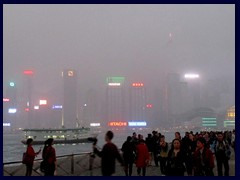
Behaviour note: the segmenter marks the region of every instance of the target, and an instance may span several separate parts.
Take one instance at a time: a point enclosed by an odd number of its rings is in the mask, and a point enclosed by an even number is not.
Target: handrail
[[[93,164],[94,160],[92,152],[80,152],[82,153],[69,154],[61,155],[56,157],[57,161],[57,166],[60,171],[61,174],[66,175],[72,175],[76,173],[80,175],[83,173],[90,172],[90,175],[92,175],[92,170],[98,168],[100,168],[100,164],[101,163],[97,162]],[[7,162],[3,163],[3,170],[5,175],[16,176],[20,175],[19,174],[23,176],[25,173],[25,165],[21,163],[23,162],[21,161],[16,161],[12,162]],[[42,157],[34,160],[33,174],[34,172],[36,176],[40,176],[44,174],[40,171],[40,162],[42,161]],[[11,165],[16,165],[12,167]],[[74,171],[78,170],[77,172]],[[79,169],[79,167],[80,168],[80,172]]]
[[[68,154],[56,156],[57,160],[59,158],[71,156],[75,156],[84,155],[91,154],[91,152],[82,152],[82,153]],[[20,164],[18,163],[22,164],[22,161],[15,161],[11,162],[7,162],[3,163],[3,167],[5,165],[16,164]],[[39,161],[43,159],[41,158],[37,158],[39,159],[34,159],[34,161]]]

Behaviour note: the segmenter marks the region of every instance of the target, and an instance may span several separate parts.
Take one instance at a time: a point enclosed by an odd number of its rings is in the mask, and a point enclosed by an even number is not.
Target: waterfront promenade
[[[57,157],[57,161],[58,167],[56,172],[56,176],[101,176],[100,158],[96,156],[95,158],[91,158],[90,153],[82,153],[80,154],[76,154],[63,156],[59,156]],[[3,175],[6,176],[24,176],[25,174],[25,165],[24,165],[19,162],[14,162],[12,163],[4,163]],[[148,166],[146,172],[146,176],[161,176],[160,167],[150,166]],[[229,171],[230,176],[235,176],[235,155],[233,151],[232,152],[231,159],[229,160],[230,172]],[[41,160],[39,159],[40,160],[35,160],[33,169],[33,173],[32,176],[43,176],[43,172],[40,172],[39,167]],[[116,172],[113,176],[125,176],[123,169],[117,161],[116,166]],[[137,172],[135,164],[133,166],[133,176],[137,176]],[[216,161],[215,163],[214,173],[215,177],[217,175],[216,166]],[[92,163],[92,167],[90,166]]]

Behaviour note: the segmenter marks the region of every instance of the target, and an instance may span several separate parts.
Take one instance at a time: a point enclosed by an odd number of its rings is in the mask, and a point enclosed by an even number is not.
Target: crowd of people
[[[231,154],[231,149],[235,150],[235,130],[231,131],[219,132],[209,132],[205,131],[200,133],[186,132],[182,139],[180,132],[175,132],[175,137],[170,144],[165,141],[165,136],[155,130],[145,138],[140,134],[133,133],[132,137],[128,135],[126,142],[124,142],[121,149],[122,151],[125,164],[125,174],[131,176],[133,164],[136,164],[137,170],[137,174],[140,175],[145,176],[146,172],[146,168],[154,163],[156,167],[160,167],[161,174],[168,176],[183,176],[185,173],[189,176],[214,176],[213,169],[217,166],[217,176],[229,176],[229,161]],[[142,168],[143,172],[141,175],[139,168]],[[223,171],[223,166],[224,168],[224,174]],[[215,162],[216,159],[216,166]]]
[[[185,173],[189,176],[214,176],[213,168],[217,167],[217,176],[229,176],[229,160],[233,149],[235,154],[235,130],[232,131],[227,131],[209,132],[205,131],[200,133],[186,132],[182,139],[180,132],[175,132],[175,136],[171,143],[165,142],[165,136],[157,131],[153,131],[148,134],[146,138],[141,134],[137,134],[133,132],[132,136],[128,136],[125,142],[122,145],[120,152],[118,148],[112,141],[114,134],[112,131],[108,131],[105,135],[105,140],[106,142],[101,150],[97,148],[95,143],[93,143],[93,152],[101,158],[101,168],[103,176],[112,176],[115,172],[115,161],[118,160],[127,177],[132,175],[133,167],[135,165],[137,169],[137,174],[140,176],[145,176],[149,166],[161,167],[159,170],[163,176],[184,176]],[[42,158],[45,163],[45,167],[44,176],[54,176],[56,171],[57,164],[56,163],[56,152],[53,146],[54,139],[50,138],[45,141],[45,145],[42,154]],[[31,161],[26,166],[26,176],[31,176],[34,159],[41,151],[35,152],[32,146],[33,139],[27,139],[27,148],[26,152],[31,155]],[[224,174],[223,171],[223,166],[224,168]]]

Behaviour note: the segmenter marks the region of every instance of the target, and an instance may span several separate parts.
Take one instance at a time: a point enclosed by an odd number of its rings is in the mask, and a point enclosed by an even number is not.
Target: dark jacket
[[[123,153],[123,158],[125,163],[133,163],[135,159],[135,147],[133,143],[134,142],[125,141],[123,144],[121,149]]]
[[[116,145],[112,143],[106,143],[103,147],[102,151],[100,151],[96,148],[94,148],[94,153],[96,153],[100,158],[101,156],[101,161],[102,175],[105,176],[111,176],[114,172],[115,174],[115,159],[117,159],[123,166],[123,160],[120,154]]]
[[[179,151],[175,157],[174,152],[172,148],[168,153],[167,163],[166,168],[166,175],[171,176],[183,176],[185,171],[186,171],[185,163],[186,159],[186,153],[182,150]]]

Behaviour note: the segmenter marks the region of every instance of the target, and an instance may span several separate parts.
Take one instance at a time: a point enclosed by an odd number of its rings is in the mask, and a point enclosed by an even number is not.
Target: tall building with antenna
[[[78,122],[78,105],[77,107],[78,102],[77,89],[78,85],[77,78],[77,74],[75,70],[69,69],[64,69],[66,70],[62,71],[63,83],[63,105],[62,114],[63,112],[62,119],[62,127],[69,128],[73,128],[78,127],[79,123]]]

